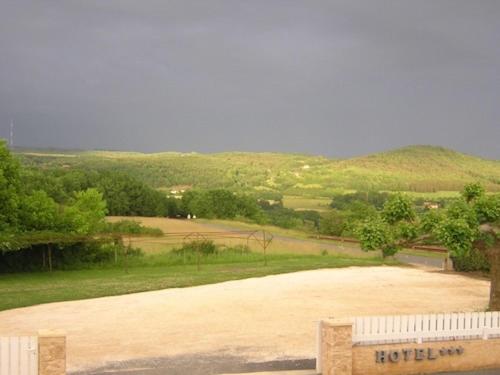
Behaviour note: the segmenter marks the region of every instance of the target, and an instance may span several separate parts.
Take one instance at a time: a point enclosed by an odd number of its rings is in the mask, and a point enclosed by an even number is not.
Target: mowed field
[[[295,196],[285,195],[283,198],[283,203],[284,207],[297,210],[314,210],[320,212],[327,212],[330,208],[331,198],[323,197],[309,197]]]
[[[385,264],[398,264],[393,260],[384,260],[377,252],[364,252],[355,248],[308,239],[306,234],[274,228],[253,226],[249,224],[220,221],[207,221],[203,222],[160,218],[133,218],[146,225],[162,228],[166,235],[162,237],[135,237],[125,238],[125,242],[129,241],[133,247],[143,249],[144,256],[124,256],[120,253],[114,262],[104,262],[88,269],[65,269],[55,265],[53,272],[25,272],[4,274],[0,275],[0,311],[44,303],[101,297],[169,288],[187,287],[233,280],[306,270],[355,266],[375,266]],[[219,246],[219,251],[209,256],[197,254],[170,251],[197,237],[186,238],[190,233],[209,232],[229,233],[229,229],[246,230],[244,234],[238,234],[239,238],[218,237],[215,241]],[[275,231],[274,237],[265,254],[260,242],[263,238],[262,229]],[[174,238],[167,236],[173,233],[182,233]],[[255,232],[255,237],[247,238],[248,234]],[[252,251],[248,252],[245,247],[247,242]],[[107,219],[113,221],[123,219],[115,217]],[[272,235],[266,231],[266,238]]]
[[[242,245],[248,246],[253,252],[263,252],[264,250],[259,240],[263,239],[261,230],[265,230],[267,237],[270,233],[273,238],[266,250],[268,254],[299,254],[318,255],[325,251],[329,254],[340,254],[352,256],[367,257],[379,256],[379,252],[363,252],[356,244],[338,244],[330,242],[311,239],[304,232],[289,230],[271,226],[263,226],[255,224],[221,220],[193,220],[147,217],[107,217],[110,222],[121,220],[134,220],[146,226],[158,228],[164,232],[165,237],[130,237],[132,246],[140,248],[146,253],[152,254],[167,251],[181,247],[183,243],[196,239],[196,233],[203,232],[223,232],[240,231],[257,232],[254,237],[247,234],[236,235],[241,238],[223,238],[224,234],[219,235],[212,240],[218,244],[227,246]],[[168,234],[180,233],[172,239]],[[207,234],[205,238],[212,239],[211,235]],[[234,236],[227,232],[227,237]]]

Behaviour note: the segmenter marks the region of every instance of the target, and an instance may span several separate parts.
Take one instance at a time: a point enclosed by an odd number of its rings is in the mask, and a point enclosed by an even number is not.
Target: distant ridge
[[[329,159],[325,157],[296,154],[274,153],[230,152],[208,154],[168,152],[148,154],[136,152],[101,151],[40,150],[17,149],[16,152],[25,164],[47,168],[115,169],[128,173],[159,189],[168,189],[173,186],[182,185],[200,188],[225,188],[237,191],[258,192],[278,192],[291,195],[328,196],[340,190],[392,190],[426,192],[460,190],[466,182],[479,181],[492,191],[500,191],[500,161],[485,159],[438,146],[416,145],[347,159]]]

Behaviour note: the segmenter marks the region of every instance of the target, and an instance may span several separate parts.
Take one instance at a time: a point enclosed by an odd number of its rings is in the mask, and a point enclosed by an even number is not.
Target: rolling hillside
[[[334,160],[319,156],[272,153],[242,153],[238,152],[209,154],[165,152],[152,154],[106,151],[17,150],[17,154],[24,164],[45,168],[87,168],[120,170],[131,174],[158,189],[170,190],[182,186],[205,188],[226,188],[237,191],[279,192],[287,195],[308,196],[328,196],[337,191],[375,189],[425,192],[458,190],[467,182],[480,181],[491,191],[500,191],[500,161],[488,160],[436,146],[410,146],[400,149],[343,160]]]

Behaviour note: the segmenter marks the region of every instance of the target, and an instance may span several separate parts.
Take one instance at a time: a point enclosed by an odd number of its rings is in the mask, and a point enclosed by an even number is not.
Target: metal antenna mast
[[[9,145],[10,143],[10,148],[13,148],[14,144],[14,122],[15,121],[11,120],[10,127],[10,140]]]

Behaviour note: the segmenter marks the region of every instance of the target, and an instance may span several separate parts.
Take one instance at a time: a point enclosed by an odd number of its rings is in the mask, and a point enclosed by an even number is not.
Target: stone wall
[[[323,375],[351,375],[353,362],[352,355],[352,324],[348,322],[333,320],[328,320],[321,323],[321,343],[322,363],[321,367]]]
[[[66,337],[64,331],[55,331],[43,330],[38,332],[39,371],[38,375],[66,375]]]
[[[495,368],[500,368],[500,339],[479,340],[466,340],[427,342],[421,344],[411,343],[403,343],[379,345],[352,346],[352,324],[344,321],[328,321],[321,322],[321,359],[321,374],[326,375],[400,375],[425,374],[448,371],[462,371]]]
[[[353,375],[362,374],[384,374],[388,375],[405,374],[422,374],[449,371],[457,371],[476,370],[490,368],[500,368],[500,339],[490,339],[488,340],[471,340],[428,342],[421,344],[410,343],[362,346],[353,347],[352,353],[353,365]],[[382,353],[385,358],[381,361]]]

